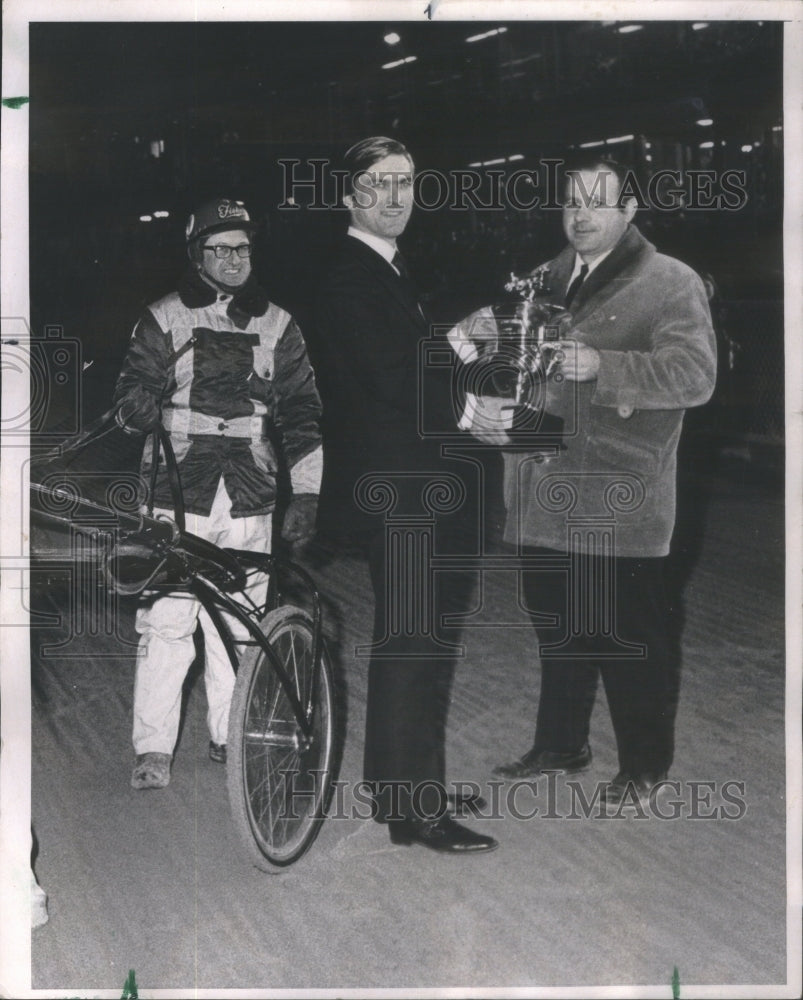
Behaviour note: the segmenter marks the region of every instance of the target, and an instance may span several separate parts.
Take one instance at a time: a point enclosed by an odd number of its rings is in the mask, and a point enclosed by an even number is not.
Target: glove
[[[128,434],[147,433],[154,429],[158,424],[160,419],[160,409],[158,400],[155,396],[140,386],[135,386],[126,396],[119,405],[115,415],[116,423]]]
[[[312,539],[315,530],[318,502],[318,496],[314,494],[302,494],[293,497],[285,514],[282,532],[282,537],[286,542],[304,544]]]

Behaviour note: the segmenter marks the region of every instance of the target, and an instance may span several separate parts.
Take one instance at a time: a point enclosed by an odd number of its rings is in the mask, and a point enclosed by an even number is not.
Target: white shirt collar
[[[593,262],[584,262],[579,254],[575,253],[575,258],[574,267],[569,280],[569,285],[579,273],[583,264],[588,263],[588,270],[586,275],[586,279],[612,251],[615,247],[611,247],[609,250],[599,256]]]
[[[394,245],[383,239],[349,225],[347,234],[361,241],[377,253],[391,265],[397,249]]]

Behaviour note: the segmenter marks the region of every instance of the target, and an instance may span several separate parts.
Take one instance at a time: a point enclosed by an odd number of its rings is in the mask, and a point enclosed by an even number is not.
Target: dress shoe
[[[227,748],[226,744],[219,744],[210,740],[209,747],[209,756],[212,761],[225,764],[227,760]]]
[[[648,805],[654,789],[667,778],[666,773],[658,775],[644,775],[635,777],[625,772],[619,772],[603,791],[601,801],[603,805],[617,807],[623,804],[628,805],[636,805],[636,801],[643,807]]]
[[[388,824],[392,843],[405,845],[418,844],[440,852],[457,853],[474,853],[490,851],[498,846],[498,842],[491,837],[479,834],[457,823],[447,815],[437,819],[428,820],[412,819],[393,821]]]
[[[464,793],[466,794],[447,793],[447,801],[449,812],[453,817],[464,818],[467,816],[478,816],[482,810],[486,809],[488,805],[487,801],[483,796],[478,793]]]
[[[561,770],[567,773],[575,773],[586,770],[591,763],[592,755],[589,744],[585,743],[580,750],[572,752],[558,752],[547,750],[538,750],[532,749],[519,760],[506,764],[499,765],[493,769],[493,773],[505,778],[516,779],[535,777],[548,770]]]

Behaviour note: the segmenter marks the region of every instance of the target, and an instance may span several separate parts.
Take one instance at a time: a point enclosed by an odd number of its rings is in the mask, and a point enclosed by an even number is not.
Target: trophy
[[[511,273],[504,290],[518,294],[519,300],[485,307],[473,313],[456,326],[448,335],[452,347],[464,363],[461,381],[465,396],[465,409],[459,425],[464,429],[471,429],[476,415],[496,419],[514,444],[527,448],[546,446],[553,451],[562,447],[563,419],[548,411],[549,384],[563,379],[559,370],[560,350],[553,345],[568,335],[572,318],[565,308],[548,302],[548,268],[545,264],[527,276],[519,277]]]

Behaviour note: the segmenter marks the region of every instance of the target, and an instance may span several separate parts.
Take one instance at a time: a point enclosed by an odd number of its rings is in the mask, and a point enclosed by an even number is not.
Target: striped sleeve
[[[321,404],[313,372],[301,332],[295,320],[291,319],[276,345],[274,356],[273,386],[276,398],[274,414],[276,427],[281,436],[294,493],[319,493],[322,468],[322,451],[320,427]]]

